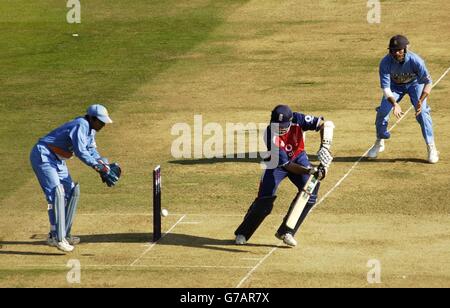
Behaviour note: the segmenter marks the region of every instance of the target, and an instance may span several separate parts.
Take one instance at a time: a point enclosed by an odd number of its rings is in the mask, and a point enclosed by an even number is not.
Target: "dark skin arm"
[[[284,169],[289,172],[297,175],[308,174],[310,174],[311,169],[309,168],[307,168],[301,165],[296,163],[291,162],[285,166]]]

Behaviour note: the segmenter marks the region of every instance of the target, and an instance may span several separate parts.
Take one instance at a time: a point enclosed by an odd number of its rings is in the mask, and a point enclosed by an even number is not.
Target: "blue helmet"
[[[271,114],[271,121],[269,122],[273,123],[278,124],[280,128],[285,128],[290,127],[293,116],[293,113],[290,107],[286,105],[277,105],[273,110]]]
[[[98,104],[94,104],[90,106],[89,106],[87,110],[87,115],[94,117],[95,117],[104,123],[113,123],[112,119],[109,116],[109,114],[107,110],[103,105]]]

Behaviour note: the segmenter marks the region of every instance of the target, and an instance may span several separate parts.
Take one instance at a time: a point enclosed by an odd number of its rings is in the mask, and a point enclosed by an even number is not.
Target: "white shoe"
[[[78,245],[81,241],[81,239],[80,238],[75,236],[70,235],[66,237],[67,242],[71,245],[73,246],[74,245]]]
[[[75,245],[79,244],[81,241],[79,237],[71,236],[71,235],[65,238],[68,244],[72,246]],[[57,239],[53,237],[49,234],[47,238],[47,244],[52,247],[57,247],[58,241],[57,243]]]
[[[70,245],[67,241],[68,240],[64,239],[62,241],[57,243],[56,247],[60,250],[64,252],[72,252],[74,250],[74,246]]]
[[[246,243],[246,239],[244,235],[239,235],[241,234],[237,235],[235,241],[236,245],[245,245]]]
[[[275,235],[278,239],[283,240],[284,243],[289,246],[293,247],[297,246],[297,242],[293,236],[293,235],[289,233],[283,234],[285,235],[281,235],[277,233]]]
[[[439,154],[434,143],[427,145],[428,155],[428,159],[429,163],[434,164],[438,162],[439,160]]]
[[[367,155],[370,158],[377,158],[378,154],[384,151],[385,149],[385,144],[384,139],[377,139],[375,143],[371,149],[369,151]]]

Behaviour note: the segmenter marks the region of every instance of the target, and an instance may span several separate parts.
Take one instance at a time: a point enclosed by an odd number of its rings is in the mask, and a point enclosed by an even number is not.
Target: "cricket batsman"
[[[48,213],[50,224],[50,231],[47,241],[49,246],[55,247],[64,252],[71,252],[76,244],[80,243],[80,238],[70,235],[80,194],[80,187],[79,183],[74,183],[68,171],[66,160],[76,156],[84,163],[100,174],[102,180],[110,187],[116,184],[121,174],[118,164],[109,164],[107,159],[100,156],[96,148],[95,135],[108,123],[112,123],[107,110],[103,105],[95,104],[88,107],[86,115],[74,119],[55,129],[38,141],[31,151],[30,158],[32,167],[48,202]]]
[[[435,143],[430,108],[427,102],[427,98],[430,94],[432,87],[432,80],[424,61],[420,56],[408,50],[409,41],[404,35],[396,35],[390,39],[389,46],[389,53],[381,61],[379,68],[380,81],[383,94],[381,105],[377,108],[376,123],[376,142],[368,153],[368,158],[377,158],[378,154],[386,149],[384,139],[389,139],[391,136],[387,129],[390,116],[392,111],[397,118],[401,118],[404,114],[399,104],[403,97],[408,94],[416,112],[415,114],[417,122],[420,124],[422,134],[427,146],[428,156],[428,162],[433,164],[438,162],[439,158]]]
[[[297,187],[298,193],[292,202],[288,212],[275,235],[279,239],[289,246],[294,247],[298,244],[294,237],[304,219],[316,202],[320,184],[319,182],[310,194],[306,204],[291,229],[286,223],[307,183],[312,174],[319,180],[323,180],[333,159],[330,150],[334,127],[333,122],[329,121],[325,122],[322,117],[315,117],[292,111],[288,105],[278,105],[272,110],[270,123],[266,132],[266,143],[271,154],[270,161],[276,160],[275,164],[265,169],[261,179],[258,195],[250,207],[241,224],[235,232],[235,244],[244,246],[264,220],[272,211],[278,187],[286,177]],[[321,164],[317,167],[312,166],[305,151],[304,131],[320,131],[321,137],[321,147],[317,154]]]

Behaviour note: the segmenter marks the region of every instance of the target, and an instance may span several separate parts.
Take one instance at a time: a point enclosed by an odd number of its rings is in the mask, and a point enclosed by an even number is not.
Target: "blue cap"
[[[275,123],[279,125],[280,128],[286,128],[290,126],[293,117],[293,113],[289,106],[285,105],[277,105],[273,110],[271,116],[271,123]]]
[[[98,118],[98,119],[104,123],[111,123],[113,122],[111,118],[109,116],[107,109],[102,105],[98,104],[94,104],[94,105],[89,106],[87,110],[87,115]]]

